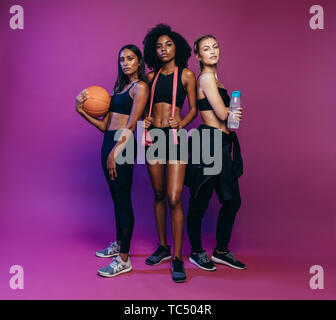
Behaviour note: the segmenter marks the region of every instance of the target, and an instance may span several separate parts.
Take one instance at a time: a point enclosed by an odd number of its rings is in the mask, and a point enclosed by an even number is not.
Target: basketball
[[[84,101],[83,108],[87,113],[94,117],[99,117],[103,116],[108,112],[110,104],[111,97],[107,90],[102,87],[98,86],[91,86],[87,88],[88,94],[88,99]]]

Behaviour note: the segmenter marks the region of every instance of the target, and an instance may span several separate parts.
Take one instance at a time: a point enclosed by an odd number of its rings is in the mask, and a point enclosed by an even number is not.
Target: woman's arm
[[[184,68],[182,74],[182,83],[186,85],[185,86],[187,93],[189,105],[189,111],[182,120],[178,123],[174,118],[170,117],[169,119],[169,123],[172,128],[174,128],[179,129],[185,127],[187,125],[196,118],[197,114],[196,97],[196,79],[194,74],[193,71],[189,70],[190,69]]]
[[[218,91],[216,80],[213,74],[211,73],[205,73],[200,76],[199,80],[199,84],[201,89],[202,90],[218,118],[223,121],[227,119],[229,115],[230,111],[229,106],[225,106],[225,105]]]
[[[148,85],[150,83],[151,83],[154,77],[155,72],[153,71],[149,72],[146,76]]]
[[[103,119],[97,119],[91,116],[82,109],[82,111],[78,111],[80,114],[82,116],[90,123],[93,125],[98,129],[103,132],[106,132],[112,112],[109,112],[105,115]]]
[[[105,132],[107,129],[108,124],[110,119],[111,113],[109,112],[105,115],[103,119],[97,119],[91,116],[83,109],[83,105],[84,101],[88,99],[87,92],[85,88],[76,98],[76,109],[78,113],[90,123],[100,130],[100,131]]]
[[[145,107],[142,117],[143,121],[143,127],[148,129],[150,126],[153,120],[152,117],[149,117],[149,105],[148,103],[148,108]],[[155,72],[153,71],[151,72],[150,72],[146,75],[147,81],[147,83],[151,83],[153,79]]]

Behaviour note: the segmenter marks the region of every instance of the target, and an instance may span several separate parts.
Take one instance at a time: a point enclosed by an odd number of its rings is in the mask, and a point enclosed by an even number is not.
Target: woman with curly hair
[[[174,258],[172,262],[172,279],[176,282],[186,282],[186,276],[182,258],[182,246],[184,227],[184,216],[181,199],[186,167],[186,162],[181,161],[180,149],[175,145],[175,156],[172,156],[168,147],[169,141],[177,138],[176,131],[183,128],[191,122],[197,115],[196,98],[196,81],[194,73],[187,68],[187,62],[191,55],[191,48],[181,35],[172,31],[168,25],[159,24],[147,33],[143,42],[144,46],[144,57],[146,65],[153,71],[148,73],[147,77],[150,88],[154,87],[151,95],[153,112],[145,112],[144,126],[147,130],[154,129],[161,130],[165,139],[166,155],[163,161],[157,162],[150,161],[147,153],[147,165],[154,193],[154,209],[159,242],[159,246],[152,256],[146,259],[146,265],[157,265],[163,261],[171,258],[170,247],[167,243],[166,220],[166,200],[167,196],[171,215],[174,250]],[[188,97],[189,111],[182,120],[181,111],[186,96]],[[174,104],[174,96],[173,92],[174,76],[176,85],[176,101]]]

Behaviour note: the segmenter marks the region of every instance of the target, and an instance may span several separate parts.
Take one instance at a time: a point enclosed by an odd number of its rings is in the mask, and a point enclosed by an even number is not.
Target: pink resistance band
[[[177,85],[178,69],[177,65],[174,67],[173,88],[172,109],[172,117],[174,117],[176,106]],[[151,95],[149,113],[149,117],[151,117],[155,88],[158,77],[162,69],[160,69],[156,76],[155,76],[151,90]],[[152,140],[149,133],[148,134],[148,129],[145,129],[145,131],[142,140],[142,145],[148,146],[152,144]],[[172,129],[173,136],[173,140],[174,144],[178,144],[177,134],[177,130],[176,129]]]

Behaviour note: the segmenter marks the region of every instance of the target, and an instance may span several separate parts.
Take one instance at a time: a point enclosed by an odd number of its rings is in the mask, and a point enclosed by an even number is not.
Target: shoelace
[[[154,252],[153,256],[159,256],[163,251],[167,251],[169,250],[164,247],[160,245],[156,251]]]
[[[230,258],[235,262],[237,262],[236,258],[230,253],[232,252],[229,252],[225,255],[228,256]]]
[[[123,267],[120,260],[120,259],[119,255],[116,259],[114,259],[110,265],[110,266],[113,270],[115,272],[120,271]]]
[[[183,267],[183,261],[182,261],[175,259],[173,261],[173,268],[175,272],[184,272]]]
[[[110,246],[107,249],[108,254],[110,254],[114,252],[117,252],[119,248],[119,246],[116,241],[114,242],[110,242]]]
[[[207,252],[204,252],[199,255],[200,259],[201,262],[206,263],[210,262],[210,261],[206,253]]]

